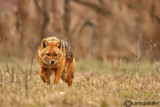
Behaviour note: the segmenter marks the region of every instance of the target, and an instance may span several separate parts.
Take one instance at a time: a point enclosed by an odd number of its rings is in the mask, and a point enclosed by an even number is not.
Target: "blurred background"
[[[2,56],[5,47],[6,56],[15,56],[21,58],[26,58],[26,56],[31,55],[36,51],[40,41],[45,37],[52,36],[56,36],[65,40],[70,43],[74,50],[77,59],[98,59],[103,61],[106,60],[113,60],[122,57],[126,59],[130,59],[135,57],[138,58],[159,59],[160,53],[160,0],[0,0],[0,39],[1,37],[0,45],[1,47],[0,56]]]

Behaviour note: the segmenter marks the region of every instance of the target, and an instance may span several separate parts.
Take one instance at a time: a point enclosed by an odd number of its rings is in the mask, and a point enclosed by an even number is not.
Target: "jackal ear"
[[[43,40],[43,44],[42,42],[44,48],[47,47],[47,41],[45,40]]]
[[[58,48],[61,48],[62,43],[61,40],[60,40],[57,45]]]

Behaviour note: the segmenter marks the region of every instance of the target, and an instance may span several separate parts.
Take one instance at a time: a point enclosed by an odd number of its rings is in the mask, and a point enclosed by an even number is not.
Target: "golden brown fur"
[[[68,85],[68,86],[72,86],[72,79],[74,76],[75,64],[75,60],[73,54],[73,52],[70,46],[67,42],[56,37],[48,37],[43,39],[40,46],[38,50],[38,59],[40,66],[40,77],[42,78],[43,82],[49,84],[50,82],[50,77],[53,72],[55,73],[54,84],[57,85],[59,81],[59,80],[61,76],[62,80],[69,84]]]

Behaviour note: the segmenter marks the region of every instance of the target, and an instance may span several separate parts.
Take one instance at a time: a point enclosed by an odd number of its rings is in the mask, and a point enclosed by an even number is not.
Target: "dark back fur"
[[[73,51],[71,47],[67,42],[63,40],[63,41],[65,45],[66,53],[66,61],[68,62],[72,62],[73,61],[73,57],[74,57]]]

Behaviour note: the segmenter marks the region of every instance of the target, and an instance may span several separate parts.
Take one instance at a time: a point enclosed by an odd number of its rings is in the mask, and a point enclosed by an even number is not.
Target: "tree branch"
[[[34,0],[35,5],[39,12],[40,11],[41,13],[42,10],[39,5],[38,2],[38,0]]]
[[[132,9],[138,8],[148,12],[148,15],[149,13],[151,17],[152,17],[156,20],[157,20],[158,23],[160,23],[160,17],[159,17],[155,14],[153,10],[155,9],[153,9],[151,10],[144,6],[139,5],[141,6],[128,5],[129,8],[134,8]]]
[[[100,13],[106,15],[111,14],[111,10],[110,12],[108,9],[101,7],[94,3],[89,2],[82,0],[72,0],[72,1],[80,4],[88,7],[97,13]]]

